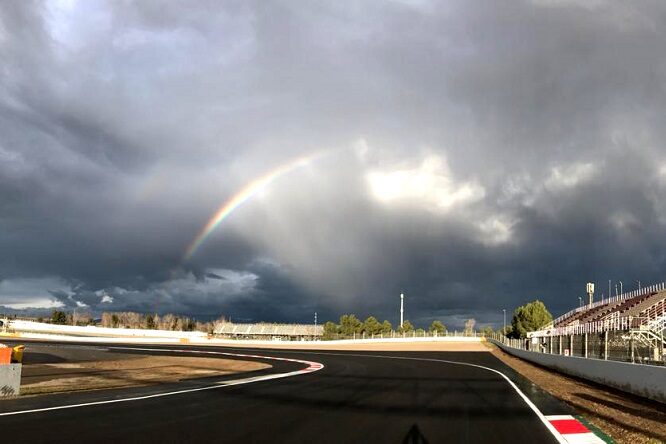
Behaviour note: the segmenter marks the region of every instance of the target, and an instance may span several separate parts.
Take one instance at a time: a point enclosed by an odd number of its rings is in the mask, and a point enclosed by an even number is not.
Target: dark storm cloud
[[[310,321],[314,310],[324,319],[349,311],[396,321],[397,294],[406,292],[408,318],[422,324],[439,317],[455,327],[471,316],[481,323],[501,323],[501,311],[538,297],[558,314],[576,305],[587,280],[607,294],[607,279],[623,280],[625,290],[641,282],[661,281],[666,260],[666,157],[664,120],[666,105],[666,7],[659,2],[619,3],[533,0],[483,3],[410,1],[376,3],[200,2],[192,4],[153,2],[8,2],[0,5],[0,206],[0,303],[18,308],[54,304],[93,310],[171,311],[209,318],[223,313],[239,320]],[[321,150],[329,153],[280,178],[241,207],[218,227],[190,261],[183,261],[184,250],[216,208],[250,181],[291,160]]]

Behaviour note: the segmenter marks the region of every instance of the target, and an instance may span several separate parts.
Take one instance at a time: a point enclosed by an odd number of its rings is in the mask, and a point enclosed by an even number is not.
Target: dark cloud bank
[[[479,323],[501,324],[502,311],[539,297],[556,315],[576,305],[587,281],[597,282],[599,293],[607,292],[608,278],[629,288],[663,280],[666,259],[666,5],[662,2],[556,1],[424,2],[299,2],[3,2],[0,6],[0,271],[0,304],[19,310],[61,304],[69,308],[177,312],[205,318],[224,314],[238,320],[310,321],[315,310],[323,320],[347,312],[397,320],[398,294],[407,293],[407,317],[421,326],[438,317],[454,328],[471,316]],[[189,262],[181,259],[189,243],[220,205],[254,179],[284,163],[326,149],[326,155],[279,178],[239,208],[217,228]]]

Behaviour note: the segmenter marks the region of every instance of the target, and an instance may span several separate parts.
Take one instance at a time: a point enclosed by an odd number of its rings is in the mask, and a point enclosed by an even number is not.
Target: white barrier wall
[[[17,396],[19,395],[21,376],[21,364],[4,364],[0,366],[0,398],[6,397]]]
[[[207,338],[207,333],[197,331],[191,332],[138,329],[108,328],[92,326],[73,326],[50,324],[19,320],[12,320],[8,322],[10,329],[17,332],[29,332],[51,334],[73,335],[101,337],[105,336],[114,337],[139,337],[162,338]]]
[[[531,362],[554,369],[563,373],[582,378],[606,385],[637,395],[661,402],[666,404],[666,367],[662,367],[588,358],[566,356],[527,351],[509,347],[495,340],[489,340],[508,353]]]

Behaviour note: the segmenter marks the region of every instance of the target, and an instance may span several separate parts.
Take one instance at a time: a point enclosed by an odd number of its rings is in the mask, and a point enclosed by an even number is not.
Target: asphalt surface
[[[532,384],[489,353],[483,352],[322,352],[236,348],[200,348],[202,349],[315,361],[324,364],[324,369],[311,373],[235,386],[217,385],[218,381],[238,379],[239,375],[185,381],[181,383],[148,387],[39,396],[0,401],[0,413],[31,409],[134,397],[186,389],[215,386],[219,388],[146,399],[0,417],[0,433],[14,442],[235,442],[396,443],[520,443],[525,442],[544,443],[557,442],[543,423],[512,386],[498,374],[483,368],[422,359],[444,360],[479,365],[498,370],[510,378],[529,398],[544,415],[573,414],[569,408]],[[273,365],[271,369],[253,372],[251,376],[292,371],[305,368],[303,364],[258,359]],[[172,350],[182,347],[150,347],[164,350],[155,353],[178,354]],[[119,350],[109,346],[113,353],[132,353],[132,350]]]

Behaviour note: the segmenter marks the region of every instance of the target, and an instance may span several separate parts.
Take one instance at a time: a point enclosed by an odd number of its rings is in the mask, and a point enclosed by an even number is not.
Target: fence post
[[[584,336],[584,357],[587,358],[588,358],[588,333],[585,333]]]
[[[604,360],[608,360],[608,330],[604,331]]]
[[[562,355],[562,337],[560,334],[558,337],[559,351],[559,355]]]

